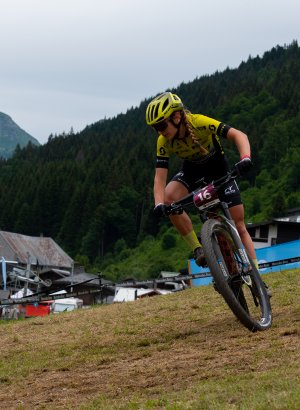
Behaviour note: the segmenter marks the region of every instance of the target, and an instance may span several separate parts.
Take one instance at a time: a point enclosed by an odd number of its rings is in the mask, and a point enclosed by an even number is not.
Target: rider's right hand
[[[160,203],[156,205],[153,210],[154,215],[158,217],[167,216],[166,209],[166,205],[162,203]]]

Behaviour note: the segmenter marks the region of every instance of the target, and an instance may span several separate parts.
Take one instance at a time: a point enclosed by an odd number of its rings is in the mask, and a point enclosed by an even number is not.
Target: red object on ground
[[[25,317],[29,317],[44,316],[49,315],[51,311],[51,304],[53,303],[50,303],[46,302],[48,303],[43,303],[36,305],[26,305],[25,308]]]

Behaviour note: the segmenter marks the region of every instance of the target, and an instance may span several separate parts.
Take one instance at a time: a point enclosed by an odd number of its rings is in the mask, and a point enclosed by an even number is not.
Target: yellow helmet
[[[160,122],[170,117],[172,113],[176,111],[183,110],[183,104],[180,98],[176,95],[169,92],[165,92],[152,100],[148,105],[146,112],[146,120],[147,124],[151,126]]]

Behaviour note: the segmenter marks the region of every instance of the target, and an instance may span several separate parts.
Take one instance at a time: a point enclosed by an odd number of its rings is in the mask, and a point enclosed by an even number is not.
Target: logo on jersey
[[[229,195],[234,193],[236,192],[235,187],[234,185],[232,185],[228,186],[225,190],[225,195]]]

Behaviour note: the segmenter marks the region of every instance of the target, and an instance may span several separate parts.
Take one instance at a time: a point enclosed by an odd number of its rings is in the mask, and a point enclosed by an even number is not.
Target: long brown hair
[[[187,114],[191,114],[189,110],[184,109],[183,112],[182,116],[184,124],[187,130],[188,134],[192,138],[193,142],[199,146],[200,153],[203,155],[207,155],[209,152],[208,150],[201,145],[194,132],[194,130],[192,126],[188,120],[187,115]]]

